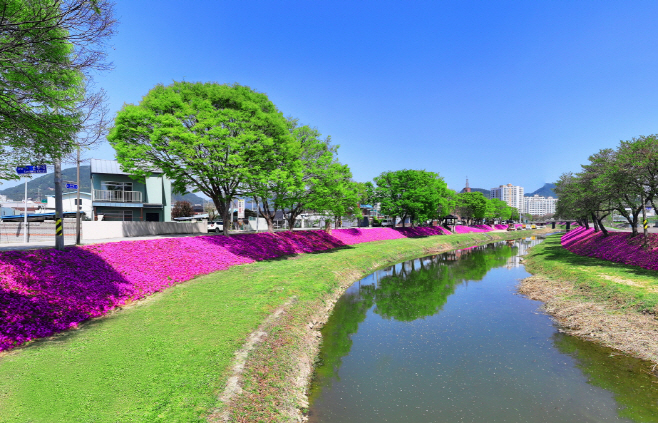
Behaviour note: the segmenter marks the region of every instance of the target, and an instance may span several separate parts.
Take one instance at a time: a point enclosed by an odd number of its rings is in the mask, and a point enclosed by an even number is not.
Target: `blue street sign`
[[[66,186],[67,189],[78,189],[78,185],[76,184],[71,184],[67,183]]]
[[[47,166],[45,165],[39,165],[35,166],[27,166],[17,167],[16,170],[17,174],[21,174],[42,173],[47,173]]]

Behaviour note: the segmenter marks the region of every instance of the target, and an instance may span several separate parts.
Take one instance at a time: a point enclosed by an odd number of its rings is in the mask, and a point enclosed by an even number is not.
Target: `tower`
[[[468,177],[466,177],[466,183],[465,188],[461,191],[464,192],[471,192],[471,189],[469,185]]]

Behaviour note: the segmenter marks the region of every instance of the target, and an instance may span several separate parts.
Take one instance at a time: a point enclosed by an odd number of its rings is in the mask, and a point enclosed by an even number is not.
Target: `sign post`
[[[25,175],[24,205],[24,242],[27,243],[28,242],[27,235],[27,229],[28,222],[27,215],[27,183],[29,178],[32,173],[47,173],[47,165],[39,165],[33,166],[29,166],[25,166],[17,167],[16,170],[17,174],[21,175]]]
[[[245,200],[243,199],[239,199],[238,202],[238,219],[244,219],[245,217]],[[238,228],[242,227],[241,226],[241,224],[239,221],[238,223]]]
[[[245,200],[243,199],[239,199],[238,202],[238,218],[243,219],[245,218]]]

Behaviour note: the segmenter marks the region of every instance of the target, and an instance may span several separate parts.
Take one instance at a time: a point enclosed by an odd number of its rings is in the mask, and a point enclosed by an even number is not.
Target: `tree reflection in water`
[[[328,321],[322,330],[323,343],[315,373],[315,379],[310,394],[311,402],[320,391],[321,386],[331,385],[332,379],[337,379],[341,361],[350,351],[352,344],[351,335],[357,332],[359,324],[365,320],[368,311],[374,307],[374,312],[384,318],[407,322],[433,315],[441,311],[448,298],[455,290],[458,285],[472,281],[481,281],[490,269],[506,265],[511,257],[517,253],[517,243],[500,242],[493,244],[473,247],[401,263],[373,274],[374,283],[363,284],[364,280],[358,282],[352,287],[338,300]]]

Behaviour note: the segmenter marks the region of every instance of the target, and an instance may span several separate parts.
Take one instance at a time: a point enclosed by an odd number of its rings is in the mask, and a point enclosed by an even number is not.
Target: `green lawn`
[[[494,234],[466,234],[368,243],[322,253],[309,254],[240,266],[191,280],[110,315],[81,325],[79,329],[48,339],[33,342],[25,347],[0,355],[0,422],[185,422],[202,421],[207,411],[215,406],[217,394],[223,390],[233,353],[241,347],[247,335],[255,329],[266,316],[292,296],[297,296],[300,304],[311,303],[325,293],[333,291],[345,274],[365,275],[380,267],[426,254],[434,248],[461,247],[489,241]],[[513,233],[496,233],[495,237],[511,239],[529,235],[528,231]]]
[[[658,314],[658,272],[641,268],[590,257],[580,256],[570,252],[561,246],[560,242],[561,234],[551,236],[543,243],[532,248],[526,259],[526,269],[533,274],[539,274],[551,278],[570,281],[576,284],[582,297],[610,303],[618,307],[629,308],[642,312]]]

